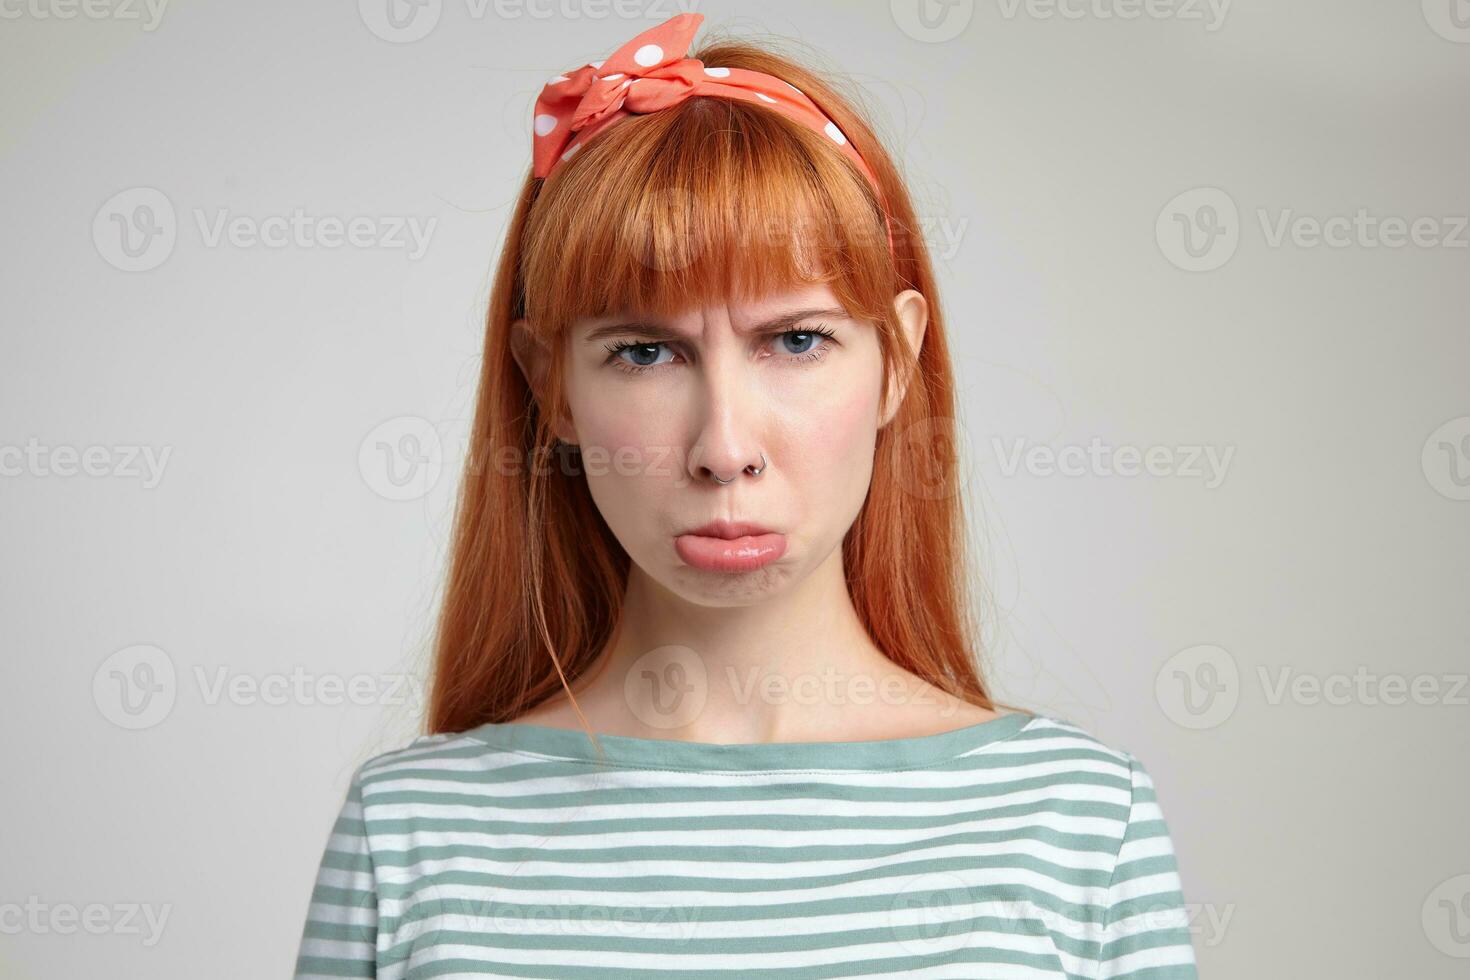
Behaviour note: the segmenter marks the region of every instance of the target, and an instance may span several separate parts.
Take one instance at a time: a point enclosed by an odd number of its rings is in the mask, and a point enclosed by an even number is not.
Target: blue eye
[[[791,352],[799,354],[805,353],[809,350],[811,345],[819,342],[820,335],[814,331],[789,331],[778,336],[785,338],[799,338],[799,343],[804,343],[802,349]]]
[[[609,353],[609,360],[615,367],[628,373],[638,374],[669,362],[659,359],[660,352],[672,354],[666,342],[647,342],[620,340],[603,346]],[[823,340],[835,337],[835,332],[824,325],[798,330],[786,330],[772,336],[783,339],[792,338],[790,346],[797,347],[781,359],[791,362],[806,362],[818,360],[826,354],[826,347],[814,347]]]
[[[630,363],[639,368],[655,366],[657,362],[658,348],[666,346],[661,343],[631,344],[619,344],[614,352],[615,357],[619,356],[625,351],[630,352],[632,359]],[[648,361],[644,358],[654,358]],[[673,352],[665,350],[669,353]]]

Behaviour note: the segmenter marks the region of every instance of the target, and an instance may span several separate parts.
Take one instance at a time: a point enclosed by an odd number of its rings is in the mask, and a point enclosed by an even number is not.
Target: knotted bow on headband
[[[704,15],[683,12],[629,40],[606,59],[554,77],[543,88],[534,109],[533,176],[546,178],[560,162],[569,159],[599,131],[630,115],[652,113],[697,95],[729,98],[767,106],[828,137],[835,147],[847,155],[869,180],[884,211],[889,247],[893,252],[893,235],[882,193],[874,173],[839,128],[811,99],[791,84],[768,74],[739,68],[705,67],[702,61],[685,56]]]

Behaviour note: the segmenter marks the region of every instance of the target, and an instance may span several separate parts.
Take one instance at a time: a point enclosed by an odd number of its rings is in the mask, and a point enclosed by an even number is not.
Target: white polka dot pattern
[[[722,66],[708,66],[686,55],[704,15],[683,12],[629,40],[606,58],[552,77],[542,89],[533,113],[533,176],[544,179],[602,129],[630,115],[651,113],[675,105],[693,96],[712,96],[765,105],[823,135],[855,164],[873,186],[880,204],[885,199],[875,174],[844,133],[802,90],[786,81],[758,71]],[[890,248],[894,239],[889,225]]]

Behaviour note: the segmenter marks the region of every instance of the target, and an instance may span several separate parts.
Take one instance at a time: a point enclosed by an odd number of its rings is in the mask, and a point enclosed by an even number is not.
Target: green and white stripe
[[[894,974],[938,978],[1113,978],[1196,980],[1195,963],[1172,845],[1148,775],[1131,755],[1108,748],[1078,727],[1051,717],[1012,714],[938,735],[868,742],[732,745],[602,736],[609,765],[600,765],[584,732],[526,725],[492,723],[463,733],[427,736],[365,762],[355,773],[321,863],[295,968],[297,977],[572,977],[617,980],[761,976],[781,980]]]

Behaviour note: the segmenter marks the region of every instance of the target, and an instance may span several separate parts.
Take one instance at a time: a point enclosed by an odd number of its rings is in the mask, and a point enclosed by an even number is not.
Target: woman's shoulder
[[[432,780],[438,778],[453,778],[454,773],[475,769],[475,759],[486,754],[488,746],[474,738],[474,729],[462,732],[450,732],[418,735],[397,747],[372,754],[358,765],[352,781],[364,787],[392,780]]]
[[[1130,749],[1099,735],[1090,727],[1051,713],[1032,711],[1028,722],[1011,742],[1011,749],[1020,759],[1033,760],[1039,763],[1055,763],[1074,773],[1088,773],[1130,787],[1148,779],[1147,772],[1137,756]]]
[[[1027,732],[1033,740],[1095,753],[1125,764],[1134,757],[1128,749],[1097,734],[1092,727],[1046,711],[1030,711],[1031,718],[1026,727]]]

